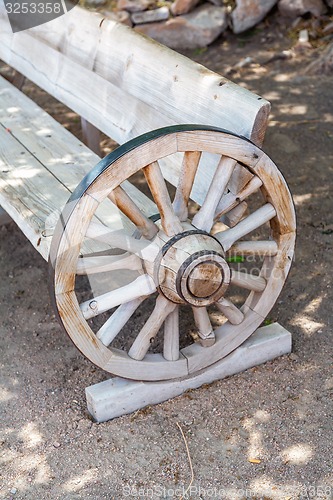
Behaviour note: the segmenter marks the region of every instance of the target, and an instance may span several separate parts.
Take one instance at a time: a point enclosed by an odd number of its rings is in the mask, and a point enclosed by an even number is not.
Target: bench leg
[[[93,125],[81,116],[81,123],[83,138],[83,142],[94,152],[98,155],[101,156],[100,144],[100,131]]]

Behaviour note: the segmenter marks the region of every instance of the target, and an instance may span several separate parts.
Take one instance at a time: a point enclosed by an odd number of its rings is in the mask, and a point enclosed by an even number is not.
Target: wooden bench
[[[39,27],[13,34],[4,9],[0,6],[0,58],[16,72],[16,79],[27,78],[80,115],[88,148],[6,79],[0,77],[0,204],[50,266],[51,295],[61,323],[79,349],[93,362],[110,373],[138,380],[166,380],[189,376],[225,357],[248,338],[261,323],[277,299],[289,270],[294,248],[295,221],[292,201],[286,184],[276,167],[260,148],[266,130],[270,105],[262,98],[126,27],[77,7],[64,16]],[[101,161],[98,154],[98,130],[123,145]],[[193,316],[195,343],[179,324],[179,316],[186,307]],[[90,280],[91,290],[79,289],[86,276]],[[169,184],[176,187],[173,203],[168,192]],[[251,274],[244,256],[259,270]],[[127,325],[129,333],[119,339]],[[135,175],[136,187],[130,182]],[[236,269],[240,261],[244,269]]]

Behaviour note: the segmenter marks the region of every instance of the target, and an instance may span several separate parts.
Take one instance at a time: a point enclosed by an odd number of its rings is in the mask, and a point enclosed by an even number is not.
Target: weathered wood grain
[[[0,198],[4,207],[41,255],[47,260],[55,224],[71,193],[85,176],[100,159],[56,121],[8,82],[0,77],[0,94],[1,104],[0,113],[1,155],[3,167],[0,171]],[[97,211],[98,218],[106,225],[131,229],[128,219],[107,199]],[[157,213],[157,207],[140,191],[128,182],[124,182],[121,187],[143,213],[143,217]]]
[[[262,143],[267,124],[270,104],[258,96],[179,54],[121,25],[78,7],[51,23],[12,35],[4,7],[1,3],[0,18],[0,58],[66,104],[93,125],[120,143],[149,130],[176,123],[202,123],[222,127],[249,138],[258,144]]]

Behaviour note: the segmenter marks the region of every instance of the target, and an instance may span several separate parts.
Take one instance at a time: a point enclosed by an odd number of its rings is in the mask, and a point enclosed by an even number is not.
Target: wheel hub
[[[214,303],[223,296],[230,282],[230,269],[224,258],[224,252],[222,247],[216,239],[204,231],[192,230],[178,235],[167,242],[162,249],[162,256],[158,264],[156,278],[160,291],[170,300],[176,303],[185,303],[197,307],[203,307]]]

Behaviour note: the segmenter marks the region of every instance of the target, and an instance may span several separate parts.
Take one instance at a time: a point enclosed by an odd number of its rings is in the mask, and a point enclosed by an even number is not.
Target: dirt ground
[[[274,18],[248,34],[222,38],[206,50],[187,55],[268,99],[272,104],[271,120],[264,147],[283,172],[292,191],[297,212],[298,232],[296,255],[288,281],[268,319],[279,322],[293,334],[293,353],[232,377],[187,393],[171,401],[101,424],[93,423],[87,413],[84,394],[85,387],[106,379],[107,375],[92,365],[78,352],[58,325],[50,305],[47,286],[47,265],[13,223],[0,228],[1,380],[1,480],[0,499],[64,499],[181,498],[191,479],[189,460],[177,422],[184,432],[193,466],[194,480],[190,491],[194,499],[223,498],[232,500],[240,498],[290,499],[333,499],[332,447],[332,304],[333,112],[332,76],[305,76],[302,71],[318,54],[320,48],[296,50],[293,58],[282,58],[281,51],[295,47],[295,41]],[[77,130],[78,117],[45,98],[41,92],[27,86],[26,91],[38,99],[69,128]],[[248,64],[240,68],[234,66],[248,56]],[[274,60],[264,65],[273,55]]]

